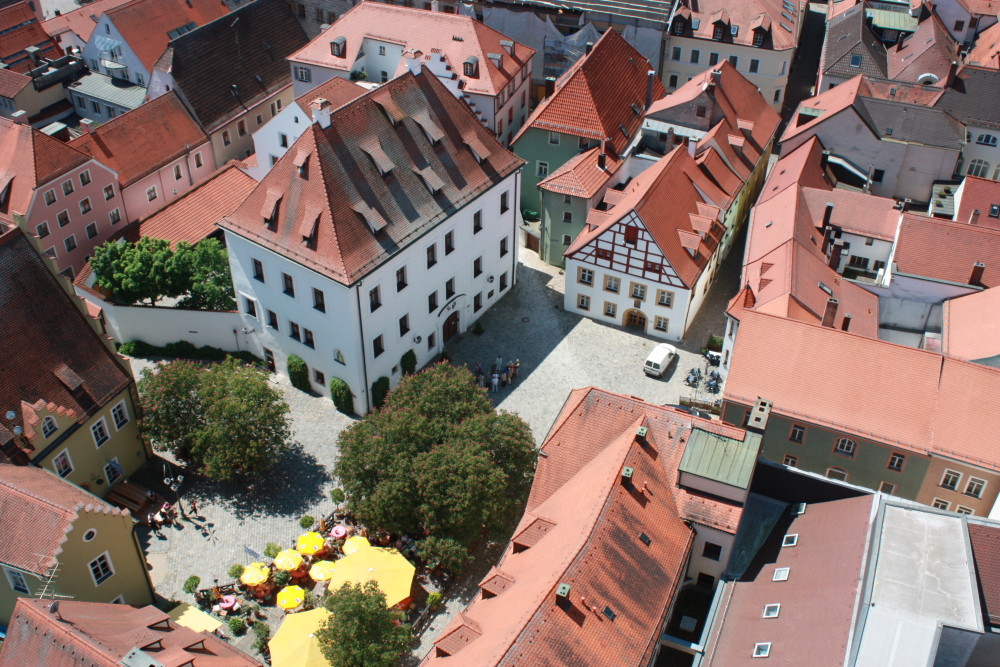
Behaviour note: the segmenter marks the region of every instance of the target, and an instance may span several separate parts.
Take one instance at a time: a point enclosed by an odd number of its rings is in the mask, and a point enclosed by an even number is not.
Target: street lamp
[[[179,492],[185,478],[184,475],[179,473],[173,476],[172,477],[166,464],[164,465],[164,475],[163,482],[175,495],[178,509],[182,517],[187,518],[180,496]]]

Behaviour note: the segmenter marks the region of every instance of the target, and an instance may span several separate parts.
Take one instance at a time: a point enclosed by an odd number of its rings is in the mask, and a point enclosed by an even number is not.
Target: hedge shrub
[[[338,410],[346,414],[353,414],[353,395],[349,387],[346,382],[339,378],[334,377],[330,379],[330,385],[331,397]]]
[[[293,354],[288,356],[287,363],[288,376],[292,385],[296,388],[306,392],[312,391],[311,385],[309,379],[308,368],[303,359]]]
[[[161,347],[152,345],[140,340],[136,340],[123,343],[118,348],[119,353],[132,357],[146,358],[151,357],[162,357],[214,361],[222,361],[231,356],[249,363],[260,363],[260,359],[248,351],[231,352],[211,346],[203,346],[199,347],[187,341],[178,341]]]
[[[383,404],[390,388],[390,381],[388,377],[382,376],[375,381],[372,386],[372,402],[374,408],[380,408]]]
[[[407,375],[411,375],[416,371],[417,359],[415,352],[411,349],[402,355],[400,363],[403,373]]]

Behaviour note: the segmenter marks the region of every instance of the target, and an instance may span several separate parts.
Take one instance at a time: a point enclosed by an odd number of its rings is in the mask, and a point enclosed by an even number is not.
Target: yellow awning
[[[313,610],[287,615],[274,636],[269,642],[272,667],[329,667],[330,663],[322,656],[315,634],[325,623],[330,613],[324,608],[318,608]]]
[[[222,621],[206,613],[187,603],[182,603],[167,614],[179,625],[198,632],[206,631],[213,632],[224,624]]]

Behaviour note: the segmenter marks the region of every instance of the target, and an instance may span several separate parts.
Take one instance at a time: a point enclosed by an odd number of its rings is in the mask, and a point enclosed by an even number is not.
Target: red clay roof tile
[[[988,525],[971,522],[967,525],[980,586],[985,604],[985,612],[991,624],[1000,626],[1000,527],[992,524]]]
[[[169,32],[186,26],[191,23],[200,26],[230,13],[223,2],[212,0],[133,0],[113,8],[105,9],[105,13],[145,67],[150,73],[171,39]]]

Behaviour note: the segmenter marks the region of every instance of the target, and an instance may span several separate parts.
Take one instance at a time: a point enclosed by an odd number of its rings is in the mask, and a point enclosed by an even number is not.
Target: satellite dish
[[[48,608],[49,612],[56,615],[61,619],[61,616],[59,616],[60,601],[54,599],[51,603]]]

